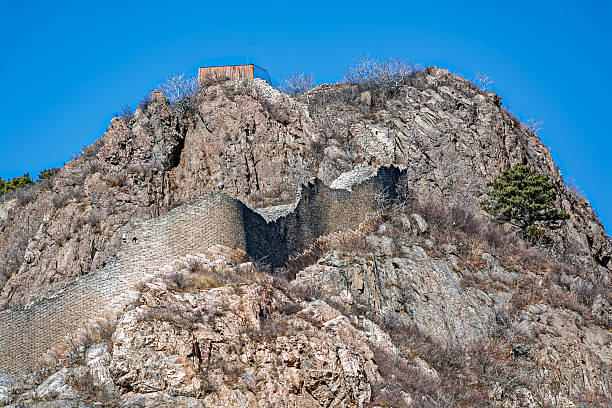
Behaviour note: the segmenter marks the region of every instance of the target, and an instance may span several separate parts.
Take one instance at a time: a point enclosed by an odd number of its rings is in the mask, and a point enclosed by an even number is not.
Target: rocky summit
[[[587,200],[565,184],[549,152],[536,135],[503,107],[500,97],[442,69],[431,67],[411,73],[395,84],[350,82],[320,86],[292,97],[257,79],[211,81],[177,102],[155,90],[132,115],[114,118],[105,134],[49,179],[24,186],[0,199],[0,406],[23,407],[518,407],[612,407],[612,244]],[[482,206],[502,172],[524,164],[546,178],[555,191],[552,204],[563,218],[556,227],[529,236]]]

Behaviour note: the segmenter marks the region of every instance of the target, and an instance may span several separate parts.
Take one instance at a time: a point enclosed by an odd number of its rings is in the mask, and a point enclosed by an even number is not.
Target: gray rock
[[[67,368],[63,368],[58,371],[46,379],[36,390],[36,397],[43,400],[58,399],[62,400],[67,399],[76,399],[77,394],[73,387],[67,384],[68,376],[70,372]]]
[[[415,223],[416,228],[415,229],[415,233],[420,234],[427,232],[428,228],[428,227],[427,223],[423,217],[418,214],[411,214],[411,218]]]

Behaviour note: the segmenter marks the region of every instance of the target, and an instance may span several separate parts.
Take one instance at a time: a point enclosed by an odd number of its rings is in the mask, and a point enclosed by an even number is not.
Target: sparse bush
[[[190,311],[184,310],[177,307],[170,308],[164,307],[156,307],[148,310],[137,320],[142,321],[165,321],[173,324],[179,327],[188,329],[193,327],[194,324],[204,321],[204,315],[200,310]]]
[[[111,187],[122,187],[126,185],[127,183],[128,177],[126,173],[124,172],[120,172],[107,176],[106,179],[107,181]]]
[[[171,103],[175,103],[181,99],[192,94],[198,90],[198,79],[194,76],[187,76],[183,73],[179,74],[173,75],[166,80],[166,82],[159,86],[159,90],[162,91]]]
[[[191,273],[199,273],[204,271],[204,264],[200,259],[196,258],[190,258],[186,261],[185,266],[186,270]]]
[[[317,299],[321,297],[322,293],[319,287],[311,283],[295,283],[290,286],[290,293],[297,298],[308,301],[312,301]]]
[[[77,191],[71,190],[63,193],[54,193],[51,200],[55,208],[59,208],[73,201],[77,201],[80,195]]]
[[[541,121],[536,121],[535,119],[531,118],[527,120],[526,127],[532,132],[537,135],[540,131],[544,122],[540,120]]]
[[[174,75],[167,79],[166,82],[159,86],[159,90],[163,92],[173,106],[180,114],[185,115],[195,109],[197,100],[197,93],[199,89],[198,80],[197,76],[187,76],[183,73]]]
[[[133,119],[134,115],[134,112],[132,108],[128,105],[121,105],[119,111],[113,116],[123,118],[124,120],[128,122]]]
[[[491,87],[494,82],[489,75],[480,72],[476,72],[474,80],[474,82],[482,91],[486,92],[490,91]]]
[[[152,101],[152,91],[149,91],[138,104],[137,107],[137,109],[142,109],[140,110],[144,111],[151,105]]]
[[[287,94],[291,96],[295,96],[300,95],[307,91],[311,89],[315,86],[313,75],[305,73],[297,69],[293,74],[286,78],[282,80],[280,87],[279,85],[280,90]]]
[[[25,185],[17,191],[15,193],[17,200],[18,205],[22,206],[34,200],[39,189],[32,184]]]
[[[405,60],[391,57],[383,59],[376,59],[366,56],[354,58],[354,65],[347,69],[343,81],[344,83],[355,84],[359,85],[364,90],[372,90],[383,99],[387,97],[391,98],[395,96],[401,87],[410,83],[413,76],[423,68],[411,62],[406,62]]]
[[[104,139],[105,138],[101,137],[94,142],[90,145],[88,146],[84,146],[82,150],[82,156],[86,158],[91,158],[97,155],[97,154],[104,145]]]
[[[39,372],[46,369],[54,367],[64,360],[73,359],[81,355],[85,348],[97,342],[110,342],[113,334],[116,328],[116,317],[111,315],[108,315],[87,321],[84,325],[69,333],[59,341],[57,345],[51,348],[38,359],[35,365],[34,371]]]

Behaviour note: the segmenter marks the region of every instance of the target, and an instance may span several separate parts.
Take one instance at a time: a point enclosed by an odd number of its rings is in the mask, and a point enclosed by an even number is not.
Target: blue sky
[[[253,62],[268,68],[274,79],[300,69],[314,74],[316,82],[331,82],[340,78],[353,57],[367,53],[375,57],[393,56],[407,58],[424,65],[437,65],[472,79],[476,71],[485,72],[496,81],[492,88],[501,95],[505,105],[523,121],[532,118],[545,121],[540,134],[566,179],[570,178],[584,191],[610,232],[612,228],[612,192],[608,184],[612,171],[611,69],[612,55],[612,1],[487,1],[317,2],[245,2],[149,1],[96,2],[70,1],[23,2],[0,0],[0,74],[3,79],[0,115],[0,178],[12,177],[29,171],[33,177],[43,168],[62,165],[72,154],[101,136],[121,104],[136,105],[143,96],[172,73],[195,73],[199,65]]]

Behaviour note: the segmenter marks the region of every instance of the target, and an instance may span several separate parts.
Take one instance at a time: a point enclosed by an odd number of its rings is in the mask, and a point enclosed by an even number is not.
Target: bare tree
[[[199,88],[197,76],[187,76],[183,73],[179,74],[173,75],[166,80],[166,82],[159,86],[159,88],[178,111],[184,114],[188,112],[193,106],[194,98],[196,95]]]
[[[411,61],[409,62],[399,58],[390,57],[382,59],[376,59],[372,58],[368,55],[354,58],[354,65],[346,70],[343,82],[352,83],[377,85],[388,84],[394,86],[400,86],[404,84],[407,79],[423,68]]]
[[[120,117],[129,122],[134,116],[134,113],[132,108],[128,105],[125,105],[125,104],[120,106],[120,110],[113,116]]]
[[[486,92],[490,91],[491,87],[494,82],[489,75],[480,72],[476,72],[474,80],[475,84],[481,88],[484,92]]]
[[[538,134],[541,129],[544,122],[542,120],[538,121],[532,118],[531,118],[527,120],[526,126],[529,130],[535,134]]]
[[[305,73],[297,69],[293,74],[288,77],[284,79],[279,87],[282,91],[292,96],[296,96],[301,94],[311,89],[315,86],[313,75],[309,73]]]
[[[198,88],[198,80],[196,76],[187,76],[183,73],[179,74],[173,75],[166,80],[166,82],[159,86],[159,90],[163,92],[170,102],[173,103],[188,95],[195,93]]]

